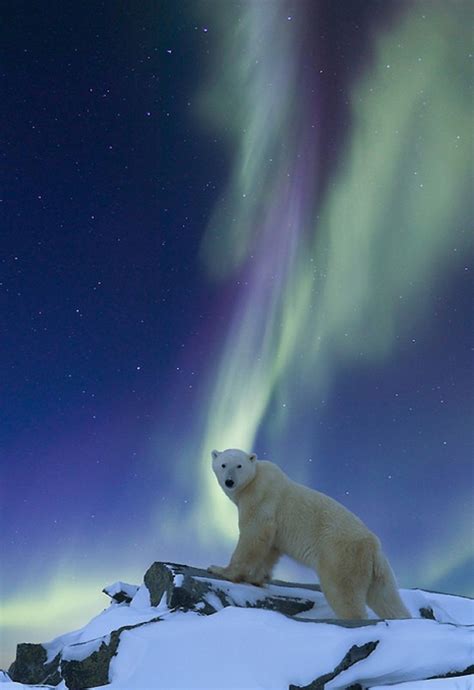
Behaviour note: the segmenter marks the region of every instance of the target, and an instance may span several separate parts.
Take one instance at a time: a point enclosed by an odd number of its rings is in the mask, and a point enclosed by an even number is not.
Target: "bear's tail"
[[[411,615],[405,606],[400,596],[394,574],[386,558],[379,547],[374,553],[373,572],[372,580],[367,593],[367,602],[370,608],[382,619],[404,619],[411,618]]]

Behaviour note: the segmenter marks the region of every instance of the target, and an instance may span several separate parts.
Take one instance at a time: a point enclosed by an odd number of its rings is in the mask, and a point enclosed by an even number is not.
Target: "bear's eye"
[[[226,464],[222,464],[222,468],[225,468],[226,466]]]
[[[241,467],[243,466],[239,464],[237,467],[239,469],[243,468]]]

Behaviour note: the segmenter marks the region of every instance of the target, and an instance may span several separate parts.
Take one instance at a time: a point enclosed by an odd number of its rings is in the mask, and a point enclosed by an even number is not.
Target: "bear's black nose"
[[[231,488],[233,487],[234,483],[234,481],[230,479],[227,479],[225,482],[226,487]]]

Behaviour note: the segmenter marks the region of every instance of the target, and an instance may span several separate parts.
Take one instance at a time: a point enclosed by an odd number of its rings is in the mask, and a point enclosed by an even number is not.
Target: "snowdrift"
[[[0,672],[0,685],[6,690],[35,686],[74,690],[97,688],[112,690],[229,689],[308,690],[379,690],[386,687],[399,690],[468,690],[474,687],[474,601],[468,598],[419,590],[401,590],[402,598],[413,616],[412,620],[377,620],[345,621],[337,620],[317,585],[273,581],[264,588],[232,583],[185,565],[156,562],[146,572],[141,586],[118,582],[103,589],[111,600],[109,606],[82,629],[61,636],[46,644],[18,644],[16,659],[7,672]]]

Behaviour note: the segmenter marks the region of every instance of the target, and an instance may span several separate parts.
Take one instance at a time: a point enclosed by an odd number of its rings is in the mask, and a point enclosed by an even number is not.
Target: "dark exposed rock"
[[[420,615],[421,617],[427,619],[435,620],[435,616],[432,608],[430,607],[422,607],[419,609]]]
[[[466,676],[474,674],[474,664],[468,667],[462,671],[453,671],[443,675],[430,677],[429,680],[442,679],[459,677]]]
[[[209,575],[206,571],[174,564],[156,562],[145,572],[144,581],[150,595],[150,602],[152,606],[158,606],[164,595],[167,607],[173,609],[179,609],[184,611],[193,610],[198,606],[201,613],[206,614],[214,613],[216,609],[207,602],[206,596],[212,589],[211,585],[205,581],[201,582],[195,577]],[[224,607],[226,600],[221,600]],[[215,594],[220,598],[218,590]]]
[[[56,685],[62,680],[58,670],[60,654],[47,664],[47,652],[44,646],[40,644],[21,643],[17,645],[17,654],[15,660],[9,669],[9,674],[12,680],[28,684],[45,684]]]
[[[354,664],[368,657],[374,650],[380,641],[374,640],[366,643],[360,646],[353,645],[346,654],[341,661],[331,673],[325,674],[314,680],[309,685],[303,686],[290,685],[288,690],[324,690],[325,684],[350,667]],[[357,684],[350,686],[352,690],[356,690],[359,686]]]
[[[112,657],[116,654],[119,643],[120,635],[121,630],[111,632],[109,644],[102,640],[98,649],[82,660],[61,660],[61,674],[70,690],[79,690],[103,685],[109,683],[109,668]],[[81,645],[73,645],[73,647],[78,647]]]
[[[261,589],[261,597],[256,598],[250,595],[248,601],[243,603],[232,595],[233,584],[219,576],[209,574],[206,570],[184,566],[178,564],[155,562],[147,571],[144,578],[145,585],[149,589],[151,605],[156,607],[165,596],[166,605],[171,609],[179,609],[184,611],[193,610],[207,615],[216,612],[217,608],[209,600],[208,594],[212,593],[214,601],[216,596],[220,604],[220,608],[228,606],[244,606],[248,608],[261,608],[277,611],[286,615],[293,616],[309,610],[314,607],[314,600],[298,597],[291,594],[291,587],[288,583],[274,582],[270,583],[284,587],[289,591],[283,595],[271,594],[265,588]],[[320,591],[319,587],[308,585],[299,585],[306,590]]]

